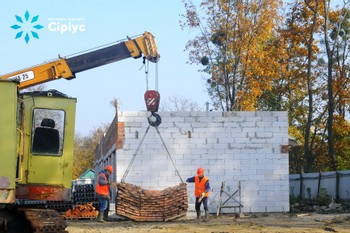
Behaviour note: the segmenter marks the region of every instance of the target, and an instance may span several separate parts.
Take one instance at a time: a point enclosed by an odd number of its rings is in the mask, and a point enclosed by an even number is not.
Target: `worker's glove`
[[[115,182],[110,182],[108,183],[111,187],[116,188],[117,187],[117,183]]]
[[[199,196],[198,201],[198,203],[200,203],[204,197],[205,195],[205,193],[203,193]]]

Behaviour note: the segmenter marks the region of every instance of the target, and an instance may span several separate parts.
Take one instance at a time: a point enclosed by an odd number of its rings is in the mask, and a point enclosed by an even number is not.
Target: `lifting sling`
[[[153,112],[152,111],[152,115],[158,120],[154,121],[159,123],[159,124],[155,124],[153,125],[154,122],[150,122],[149,118],[148,116],[149,125],[146,130],[145,133],[141,139],[139,144],[123,176],[121,180],[121,183],[125,182],[125,180],[135,159],[138,153],[147,134],[151,126],[153,126],[156,130],[170,159],[175,169],[176,173],[179,177],[181,181],[181,183],[184,183],[182,177],[181,177],[177,168],[173,160],[165,143],[158,129],[158,125],[160,124],[161,123],[161,119],[159,115]]]
[[[188,205],[187,184],[183,182],[181,177],[158,129],[158,125],[154,125],[150,123],[147,128],[122,178],[120,183],[118,185],[118,192],[115,200],[116,206],[116,214],[136,221],[168,221],[185,216],[186,216]],[[139,186],[127,183],[125,183],[125,180],[145,138],[151,126],[155,128],[162,141],[163,144],[175,168],[177,174],[181,180],[181,184],[162,190],[144,190]],[[152,112],[152,115],[156,117],[159,115]]]
[[[160,95],[158,92],[158,75],[157,62],[156,65],[156,69],[155,90],[149,90],[148,87],[148,64],[147,62],[145,69],[147,89],[144,95],[144,99],[146,104],[147,110],[152,113],[147,119],[149,124],[135,152],[132,157],[130,162],[120,182],[117,186],[118,189],[115,201],[116,205],[116,214],[136,221],[169,221],[186,215],[188,207],[187,184],[184,183],[166,146],[164,141],[159,132],[158,127],[161,123],[161,117],[156,113],[158,110],[160,99]],[[161,190],[144,190],[139,186],[127,183],[124,182],[145,138],[151,126],[155,128],[165,148],[178,176],[182,182],[178,185]]]

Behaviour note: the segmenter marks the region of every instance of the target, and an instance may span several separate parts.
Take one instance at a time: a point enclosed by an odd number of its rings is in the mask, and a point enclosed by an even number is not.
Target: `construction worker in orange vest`
[[[204,207],[205,213],[205,217],[204,221],[208,221],[208,199],[210,188],[209,179],[205,176],[204,175],[204,169],[202,168],[198,168],[197,171],[197,175],[193,177],[188,178],[185,182],[191,183],[195,183],[195,191],[194,191],[196,199],[195,208],[197,215],[197,220],[201,220],[201,212],[200,210],[202,202]]]
[[[110,186],[116,187],[116,183],[110,182],[110,175],[111,175],[113,171],[113,167],[109,165],[107,165],[103,170],[99,172],[96,182],[95,189],[97,199],[98,197],[99,205],[99,211],[97,221],[99,222],[103,222],[108,220],[108,215],[110,207],[111,192],[111,188]]]

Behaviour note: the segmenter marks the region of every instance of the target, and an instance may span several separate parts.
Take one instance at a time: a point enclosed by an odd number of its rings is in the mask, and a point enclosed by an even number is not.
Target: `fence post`
[[[300,195],[301,201],[304,201],[304,197],[303,192],[304,194],[303,185],[303,174],[302,176],[303,172],[301,170],[300,175]]]
[[[336,203],[339,203],[340,201],[340,193],[339,195],[340,189],[340,175],[338,170],[336,170]]]
[[[321,179],[322,178],[321,171],[319,171],[318,181],[317,192],[317,197],[318,197],[320,193]]]

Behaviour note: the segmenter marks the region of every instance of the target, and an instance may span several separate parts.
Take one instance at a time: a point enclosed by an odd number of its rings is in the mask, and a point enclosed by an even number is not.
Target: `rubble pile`
[[[118,190],[116,198],[116,214],[136,221],[167,221],[182,217],[186,215],[188,204],[187,187],[186,183],[182,183],[176,186],[164,189],[165,190],[145,190],[138,186],[127,183],[118,183]]]

